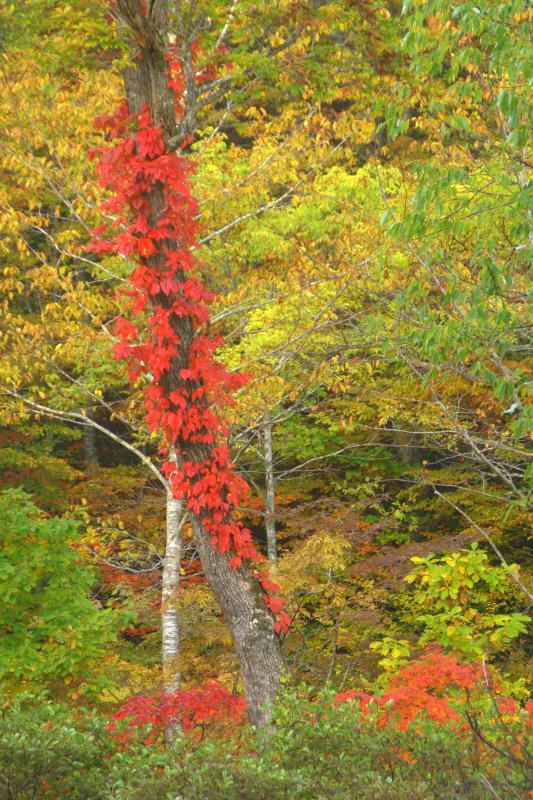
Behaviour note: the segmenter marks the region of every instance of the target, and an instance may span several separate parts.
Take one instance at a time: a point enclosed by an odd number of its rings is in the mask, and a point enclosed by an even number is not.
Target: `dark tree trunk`
[[[211,535],[204,529],[198,516],[191,513],[194,540],[200,557],[205,575],[219,603],[232,634],[241,671],[250,719],[253,725],[259,727],[268,724],[271,714],[270,710],[277,693],[282,669],[282,656],[279,641],[274,631],[272,617],[262,601],[260,587],[245,569],[233,569],[229,564],[229,557],[211,545]],[[150,4],[151,11],[147,20],[138,14],[138,0],[118,0],[117,5],[121,20],[134,31],[137,46],[134,65],[124,71],[125,94],[129,112],[135,114],[148,107],[155,122],[162,128],[168,146],[176,137],[173,93],[167,84],[167,72],[160,32],[164,28],[163,11],[164,3],[156,0]],[[167,395],[184,384],[179,372],[189,364],[189,355],[194,336],[192,321],[188,318],[172,315],[172,325],[179,339],[179,351],[173,361],[171,372],[164,387]],[[183,441],[179,443],[176,455],[178,466],[185,461],[201,462],[210,458],[211,447]],[[155,225],[164,212],[163,193],[155,187],[148,198],[151,211],[151,224]],[[153,304],[169,308],[175,299],[160,293],[153,298]],[[168,250],[179,244],[168,240],[163,243]],[[177,274],[178,280],[183,281],[185,276]],[[157,262],[156,254],[152,259]]]
[[[99,466],[99,460],[96,436],[96,429],[90,422],[83,427],[83,439],[84,459],[87,473],[92,476]],[[91,407],[87,406],[82,412],[89,421],[95,418]]]

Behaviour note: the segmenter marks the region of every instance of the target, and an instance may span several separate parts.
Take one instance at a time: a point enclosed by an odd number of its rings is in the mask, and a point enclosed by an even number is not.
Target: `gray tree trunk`
[[[96,441],[96,428],[90,423],[83,426],[83,439],[84,457],[87,473],[90,474],[94,473],[99,464],[98,451]],[[92,421],[94,418],[92,407],[88,406],[81,412],[87,419]]]

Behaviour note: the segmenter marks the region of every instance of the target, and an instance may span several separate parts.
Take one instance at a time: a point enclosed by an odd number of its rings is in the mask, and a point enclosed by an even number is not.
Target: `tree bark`
[[[250,720],[255,727],[264,727],[271,720],[271,709],[277,693],[283,665],[280,645],[273,628],[273,621],[262,600],[259,587],[243,568],[236,570],[230,567],[228,558],[211,545],[210,537],[203,529],[198,519],[193,517],[194,539],[207,580],[216,597],[231,631],[242,677]]]
[[[166,508],[166,541],[162,577],[162,599],[161,617],[162,635],[162,656],[164,691],[170,695],[180,688],[180,674],[178,664],[180,639],[179,620],[179,614],[176,605],[177,594],[179,587],[180,577],[183,513],[182,502],[175,499],[169,486],[167,491]],[[180,729],[178,725],[171,725],[167,730],[165,736],[167,743],[171,743]]]
[[[267,553],[269,561],[274,564],[277,562],[277,548],[275,518],[275,479],[273,465],[272,438],[272,424],[270,415],[266,415],[263,429],[264,449],[265,479],[266,486],[265,501],[265,522],[267,546]]]
[[[99,460],[96,439],[96,428],[90,423],[83,427],[83,439],[84,459],[87,473],[92,476],[99,466]],[[82,412],[87,419],[92,421],[94,417],[92,408],[88,405]]]
[[[274,630],[272,616],[263,603],[260,587],[244,568],[234,569],[229,565],[229,557],[211,545],[211,535],[203,528],[200,518],[191,512],[193,537],[207,580],[215,595],[231,631],[241,672],[250,720],[255,727],[262,727],[270,722],[272,705],[277,693],[282,670],[282,656],[279,641]],[[162,130],[168,147],[175,141],[176,129],[173,92],[169,87],[161,32],[164,28],[164,3],[160,0],[152,0],[148,17],[139,14],[139,0],[117,0],[117,8],[123,22],[133,31],[137,47],[133,66],[124,70],[125,93],[129,114],[137,114],[148,106],[152,118]],[[173,315],[171,324],[179,340],[178,352],[174,358],[164,387],[167,395],[184,384],[180,371],[188,366],[194,331],[191,319]],[[185,461],[202,462],[210,459],[212,446],[193,444],[186,440],[179,443],[178,467]],[[162,191],[155,188],[147,198],[151,214],[150,224],[155,226],[165,211]],[[170,308],[175,298],[160,293],[153,298],[153,305]],[[179,243],[166,240],[163,244],[166,249],[177,248]],[[178,281],[184,281],[184,275],[178,276]]]

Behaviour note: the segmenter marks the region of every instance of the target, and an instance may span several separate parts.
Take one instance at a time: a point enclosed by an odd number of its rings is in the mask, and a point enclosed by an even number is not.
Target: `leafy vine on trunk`
[[[190,187],[191,162],[173,149],[178,123],[185,113],[184,87],[188,78],[183,52],[192,53],[190,40],[172,47],[162,44],[163,3],[153,2],[149,9],[137,0],[118,2],[113,12],[131,30],[136,42],[134,65],[124,71],[126,99],[113,114],[98,119],[96,125],[106,131],[115,144],[98,149],[100,182],[113,193],[104,206],[117,222],[112,234],[104,223],[95,230],[91,249],[101,256],[115,252],[135,262],[126,294],[127,315],[116,322],[115,358],[127,360],[130,381],[145,378],[146,421],[150,430],[163,432],[167,454],[163,467],[175,498],[183,500],[190,514],[195,542],[207,578],[221,606],[234,638],[252,724],[267,724],[283,667],[278,634],[287,630],[290,621],[277,585],[268,578],[265,559],[256,549],[250,532],[234,514],[248,495],[248,485],[234,470],[228,446],[224,409],[232,400],[232,395],[246,380],[245,376],[230,373],[215,357],[223,339],[206,333],[211,295],[199,277],[203,266],[194,255],[197,231],[197,204]]]

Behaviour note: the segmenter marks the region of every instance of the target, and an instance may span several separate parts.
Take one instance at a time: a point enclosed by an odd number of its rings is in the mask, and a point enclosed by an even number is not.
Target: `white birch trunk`
[[[170,486],[167,490],[166,509],[166,542],[162,578],[162,597],[161,614],[162,636],[162,657],[164,692],[171,694],[180,687],[180,674],[178,666],[179,648],[180,643],[179,634],[179,614],[176,604],[180,578],[182,539],[181,535],[183,516],[182,502],[174,499]],[[167,729],[165,738],[168,744],[172,742],[179,730],[179,725],[172,725]]]
[[[267,553],[269,561],[274,564],[277,562],[277,548],[275,518],[275,481],[273,465],[272,440],[272,424],[269,414],[265,418],[264,430],[263,434],[264,438],[264,453],[265,475],[266,490],[265,503],[265,521],[267,545]]]

